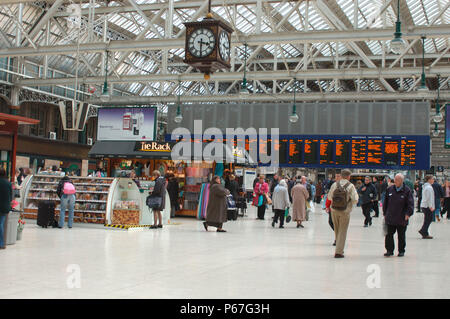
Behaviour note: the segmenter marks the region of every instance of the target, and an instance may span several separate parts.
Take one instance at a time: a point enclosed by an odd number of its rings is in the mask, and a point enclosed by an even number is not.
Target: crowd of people
[[[427,175],[423,181],[417,180],[413,186],[402,174],[397,174],[394,179],[387,177],[381,180],[367,176],[354,184],[350,182],[351,171],[345,169],[335,174],[335,178],[314,183],[305,176],[285,177],[275,174],[271,180],[267,180],[265,175],[261,174],[253,181],[252,205],[257,208],[257,220],[264,220],[268,207],[271,206],[273,212],[272,227],[279,223],[279,228],[284,228],[285,219],[296,221],[296,228],[304,228],[304,222],[309,219],[309,212],[314,211],[314,203],[322,203],[322,209],[328,213],[328,222],[335,235],[335,258],[343,258],[345,245],[351,212],[355,206],[361,206],[364,219],[364,227],[371,227],[373,218],[379,217],[381,206],[384,222],[386,257],[394,255],[394,233],[398,235],[398,256],[404,256],[406,244],[406,232],[409,220],[415,211],[414,195],[417,197],[417,212],[424,213],[424,221],[419,233],[423,239],[433,239],[428,230],[433,221],[439,222],[444,215],[450,220],[450,181],[446,180],[442,186],[434,176]],[[236,177],[230,170],[222,176],[215,176],[211,179],[206,219],[203,224],[206,231],[211,227],[217,228],[217,232],[226,232],[222,226],[227,220],[228,196],[236,200],[244,196]],[[152,174],[155,184],[147,199],[147,205],[153,210],[154,222],[150,229],[162,228],[162,212],[165,208],[165,193],[169,194],[172,218],[179,207],[179,185],[175,175],[169,172],[164,176],[156,169]],[[0,249],[4,249],[3,230],[6,216],[12,208],[11,204],[15,196],[14,191],[19,190],[25,178],[30,172],[26,169],[17,169],[13,183],[8,182],[6,170],[0,169]],[[61,179],[56,190],[61,202],[61,207],[58,228],[64,228],[66,210],[68,210],[68,227],[72,229],[76,189],[68,174]],[[52,169],[56,174],[61,172]]]

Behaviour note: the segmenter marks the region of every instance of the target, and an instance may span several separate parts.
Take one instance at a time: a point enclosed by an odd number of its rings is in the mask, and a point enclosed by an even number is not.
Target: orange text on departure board
[[[385,145],[385,153],[391,154],[395,154],[398,153],[398,143],[396,142],[386,142]]]

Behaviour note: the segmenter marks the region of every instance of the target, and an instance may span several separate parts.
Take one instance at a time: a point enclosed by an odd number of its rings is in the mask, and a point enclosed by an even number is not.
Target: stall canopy
[[[133,158],[144,158],[167,159],[171,159],[171,148],[174,143],[165,142],[146,142],[124,141],[97,141],[90,150],[89,157],[96,158],[110,157]]]
[[[0,113],[0,132],[10,134],[12,137],[12,145],[11,168],[11,173],[10,171],[11,180],[14,181],[16,161],[17,140],[18,130],[18,125],[32,125],[37,124],[41,121],[38,120],[24,117],[10,114]]]
[[[177,143],[175,142],[137,141],[97,141],[90,150],[89,157],[94,158],[103,158],[107,157],[114,158],[142,158],[165,159],[172,159],[171,156],[172,147]],[[245,158],[245,164],[254,163],[249,154],[244,149],[239,152],[235,151],[233,154],[235,158],[241,157]],[[187,157],[182,156],[178,159],[185,160],[194,160],[192,151],[191,156]],[[202,143],[202,149],[204,149],[208,143]]]

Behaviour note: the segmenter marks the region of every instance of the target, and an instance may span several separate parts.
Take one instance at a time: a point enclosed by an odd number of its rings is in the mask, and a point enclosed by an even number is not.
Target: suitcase
[[[38,205],[37,224],[39,226],[46,228],[49,226],[53,226],[53,227],[57,226],[55,218],[55,202],[53,201],[40,201]]]
[[[238,210],[236,209],[232,209],[230,210],[231,209],[227,210],[227,219],[230,220],[237,220],[238,216]]]

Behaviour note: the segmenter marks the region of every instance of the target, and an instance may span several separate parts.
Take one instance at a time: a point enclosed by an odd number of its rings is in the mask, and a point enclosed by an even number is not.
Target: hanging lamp
[[[101,93],[100,100],[103,102],[108,102],[110,99],[110,93],[108,87],[107,79],[108,75],[108,52],[106,49],[105,71],[105,77],[102,94]]]
[[[289,117],[289,121],[292,123],[296,123],[298,121],[299,117],[296,112],[296,92],[297,80],[298,79],[294,78],[294,94],[293,109],[292,113]]]
[[[422,69],[421,80],[421,84],[417,91],[422,92],[428,92],[429,90],[427,86],[426,85],[425,66],[424,58],[425,54],[425,41],[426,37],[424,36],[421,37],[422,41]]]
[[[394,38],[390,43],[390,47],[392,52],[396,54],[398,54],[402,53],[406,46],[405,42],[402,38],[401,26],[400,15],[400,0],[398,0],[397,7],[397,14],[396,29],[394,34]]]
[[[241,87],[239,93],[239,94],[242,99],[247,99],[250,94],[250,93],[247,87],[246,70],[247,63],[246,65],[247,57],[247,43],[245,43],[244,46],[244,75]]]
[[[178,94],[177,101],[177,112],[175,117],[174,118],[174,122],[178,124],[182,122],[183,118],[181,111],[180,94]]]

